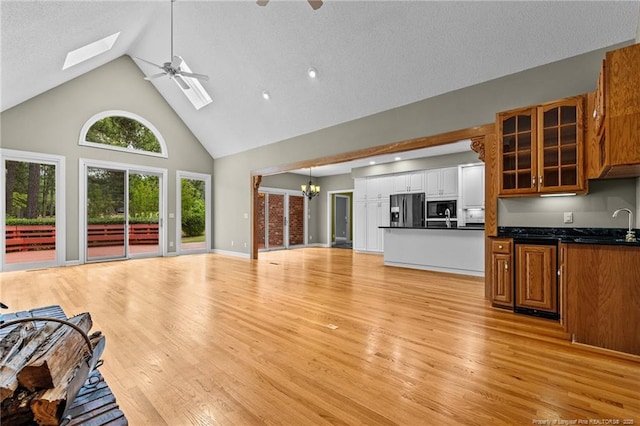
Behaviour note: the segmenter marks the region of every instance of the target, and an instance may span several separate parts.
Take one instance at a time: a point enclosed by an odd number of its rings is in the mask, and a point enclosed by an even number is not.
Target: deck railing
[[[54,225],[6,225],[6,253],[13,252],[47,250],[55,249],[55,242],[56,238]],[[88,247],[124,245],[124,224],[89,224],[87,232]],[[134,245],[158,245],[158,223],[152,224],[129,224],[129,244]]]

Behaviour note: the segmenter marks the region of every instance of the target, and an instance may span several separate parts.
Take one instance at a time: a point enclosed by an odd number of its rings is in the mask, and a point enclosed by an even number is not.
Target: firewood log
[[[31,402],[37,395],[37,393],[30,392],[23,388],[18,388],[12,397],[5,399],[0,406],[0,424],[5,425],[30,425],[34,424],[34,416],[31,410]]]
[[[16,351],[20,350],[23,346],[25,342],[30,340],[36,331],[35,324],[32,322],[25,322],[18,325],[8,333],[5,337],[0,340],[0,365],[6,364],[10,358],[14,355]]]
[[[62,378],[64,385],[59,385],[53,388],[39,392],[30,402],[30,407],[35,421],[40,425],[58,425],[64,414],[73,401],[86,380],[93,366],[89,363],[82,361],[76,369],[71,369],[67,370]],[[94,348],[104,344],[105,337],[99,334],[95,334],[90,337]]]
[[[32,357],[36,350],[42,345],[46,343],[50,336],[60,329],[61,324],[52,322],[45,325],[39,329],[33,334],[28,342],[23,342],[22,348],[16,351],[10,350],[11,354],[0,367],[0,403],[7,398],[11,397],[18,386],[17,374],[22,368]]]
[[[69,371],[73,372],[81,363],[86,361],[90,353],[90,348],[88,348],[83,336],[76,330],[68,326],[62,326],[49,339],[34,352],[30,360],[17,374],[18,383],[31,391],[61,387],[65,387],[71,377]],[[76,325],[86,333],[90,330],[92,323],[90,313],[83,313],[67,320]]]

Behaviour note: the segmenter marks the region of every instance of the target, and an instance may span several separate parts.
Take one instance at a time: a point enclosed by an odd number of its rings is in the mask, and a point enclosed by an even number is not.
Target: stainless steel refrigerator
[[[410,194],[394,194],[390,196],[390,227],[425,227],[425,193],[412,193]]]

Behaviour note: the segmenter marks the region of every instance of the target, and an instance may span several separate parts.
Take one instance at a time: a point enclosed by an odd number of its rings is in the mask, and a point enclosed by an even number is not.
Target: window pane
[[[205,192],[206,184],[205,180],[181,178],[181,250],[199,250],[206,249],[206,203]]]
[[[86,137],[86,141],[138,151],[144,151],[158,153],[162,152],[160,144],[154,133],[148,128],[138,121],[127,117],[111,116],[102,119],[93,124],[88,131]]]
[[[5,200],[6,204],[5,225],[5,264],[11,264],[49,262],[56,260],[56,237],[55,228],[56,206],[55,165],[33,162],[11,161],[7,160],[5,164]]]

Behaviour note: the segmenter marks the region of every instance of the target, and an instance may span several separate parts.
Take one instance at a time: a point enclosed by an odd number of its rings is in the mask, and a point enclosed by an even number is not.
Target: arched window
[[[158,131],[150,122],[135,114],[124,111],[106,111],[95,115],[88,120],[82,128],[79,145],[108,149],[167,158],[168,154],[164,140]]]

